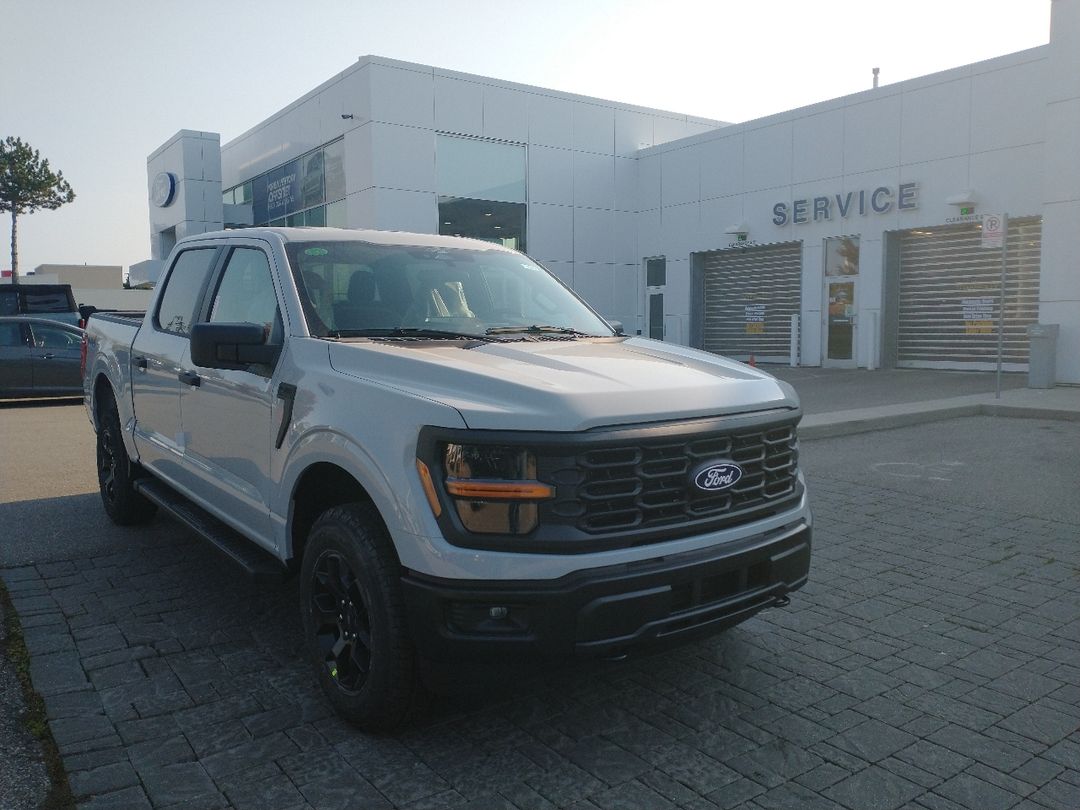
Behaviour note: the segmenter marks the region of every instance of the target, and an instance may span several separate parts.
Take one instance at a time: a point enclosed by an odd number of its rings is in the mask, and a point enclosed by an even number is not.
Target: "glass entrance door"
[[[830,279],[827,283],[827,299],[828,303],[826,360],[828,365],[855,367],[854,347],[855,315],[855,280],[838,280]]]
[[[646,280],[646,334],[650,339],[665,340],[664,293],[666,285],[666,261],[664,257],[645,259]]]
[[[859,237],[831,237],[825,240],[825,261],[824,274],[826,306],[824,316],[825,336],[822,361],[824,366],[855,368],[857,364],[857,336],[856,293],[859,268]]]

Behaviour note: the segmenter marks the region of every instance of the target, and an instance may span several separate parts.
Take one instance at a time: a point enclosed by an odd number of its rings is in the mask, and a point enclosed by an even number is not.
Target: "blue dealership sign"
[[[254,179],[252,188],[254,223],[259,224],[267,223],[295,212],[303,207],[303,194],[300,168],[302,163],[298,160],[294,160]]]

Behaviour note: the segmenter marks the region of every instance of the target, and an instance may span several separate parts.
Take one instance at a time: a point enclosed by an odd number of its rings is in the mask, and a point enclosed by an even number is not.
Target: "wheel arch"
[[[92,410],[95,430],[99,428],[100,424],[101,410],[101,405],[106,395],[112,397],[116,402],[116,393],[108,376],[104,371],[99,371],[95,377],[92,389]],[[116,406],[119,407],[118,401]]]
[[[318,461],[311,464],[301,472],[294,485],[290,499],[287,535],[289,544],[288,555],[293,566],[298,566],[301,562],[310,529],[320,515],[330,508],[349,503],[359,503],[367,507],[375,518],[386,528],[385,522],[374,500],[357,478],[344,468],[330,461]]]

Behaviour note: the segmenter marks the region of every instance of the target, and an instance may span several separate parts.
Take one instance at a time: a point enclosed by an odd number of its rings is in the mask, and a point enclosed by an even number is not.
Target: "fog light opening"
[[[471,635],[524,635],[529,631],[530,619],[527,607],[520,605],[505,605],[468,602],[453,602],[448,605],[447,624],[450,630],[459,633]]]

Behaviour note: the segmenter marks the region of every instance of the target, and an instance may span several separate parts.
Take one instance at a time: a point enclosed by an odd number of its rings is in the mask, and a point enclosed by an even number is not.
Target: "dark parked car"
[[[83,330],[62,322],[27,316],[0,317],[0,399],[54,396],[82,396],[82,383],[80,367]]]
[[[71,286],[67,284],[24,284],[16,285],[5,285],[0,288],[0,316],[31,315],[72,324],[78,326],[81,317],[72,292]]]

